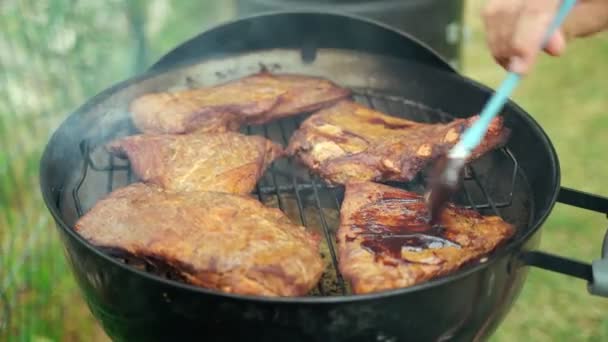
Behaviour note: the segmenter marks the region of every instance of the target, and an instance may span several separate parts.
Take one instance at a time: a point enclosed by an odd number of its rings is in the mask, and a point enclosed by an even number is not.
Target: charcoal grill
[[[119,84],[94,97],[63,123],[46,147],[41,166],[41,186],[46,203],[57,222],[69,261],[88,305],[110,336],[117,340],[166,340],[196,336],[221,341],[294,339],[298,341],[326,341],[481,340],[487,338],[504,318],[524,283],[528,264],[588,280],[593,293],[605,295],[606,283],[602,272],[603,260],[590,264],[536,251],[542,225],[559,196],[562,202],[608,213],[607,199],[559,187],[559,162],[550,141],[533,119],[514,103],[508,103],[502,116],[513,134],[505,148],[489,153],[467,167],[463,191],[454,199],[460,205],[500,216],[517,227],[517,233],[505,246],[454,273],[412,287],[354,296],[338,273],[334,239],[343,187],[330,187],[290,158],[276,160],[257,185],[254,193],[264,204],[282,209],[294,221],[319,232],[325,237],[322,249],[328,267],[317,289],[307,296],[292,298],[271,298],[236,295],[190,286],[174,278],[163,265],[108,254],[90,245],[71,229],[76,220],[108,192],[137,180],[126,161],[109,156],[100,146],[112,139],[135,133],[127,110],[129,101],[144,93],[214,84],[257,72],[262,67],[275,72],[291,72],[326,77],[354,90],[356,101],[390,114],[424,122],[443,122],[473,114],[488,98],[491,90],[455,73],[441,58],[411,38],[361,18],[314,13],[282,13],[242,19],[202,34],[169,53],[147,73]],[[244,127],[242,133],[263,135],[284,145],[309,112],[262,126]],[[261,39],[273,30],[269,22],[290,22],[292,40],[283,37],[274,42]],[[422,193],[426,182],[424,173],[412,182],[389,184]],[[239,32],[239,43],[220,49],[217,42]],[[373,33],[375,40],[367,46],[356,40],[359,33]],[[392,50],[377,42],[385,40],[400,47]],[[343,32],[333,38],[319,32]]]

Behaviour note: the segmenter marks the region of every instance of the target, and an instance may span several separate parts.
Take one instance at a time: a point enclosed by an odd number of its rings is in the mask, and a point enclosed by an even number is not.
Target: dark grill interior
[[[339,224],[339,210],[343,195],[343,187],[328,188],[320,178],[310,174],[307,169],[289,158],[276,160],[258,183],[254,195],[267,206],[278,207],[294,221],[321,233],[325,238],[321,248],[324,259],[328,266],[319,286],[311,295],[342,295],[351,293],[337,270],[337,256],[334,236]],[[516,225],[520,234],[532,219],[533,208],[524,195],[528,193],[527,183],[513,154],[504,148],[488,154],[466,168],[464,188],[453,200],[457,203],[468,208],[474,208],[484,214],[495,214]],[[79,178],[71,192],[75,211],[79,217],[103,194],[136,181],[127,162],[111,156],[98,147],[83,141],[81,146],[84,162]],[[399,97],[363,89],[355,91],[355,101],[387,113],[421,122],[445,122],[451,120],[451,116],[439,110],[432,109]],[[302,115],[277,121],[264,126],[246,127],[242,133],[263,135],[286,146],[291,135],[308,115]],[[178,280],[170,270],[154,260],[133,260],[115,251],[107,251],[112,255],[129,264],[167,278]],[[104,190],[93,196],[87,195],[88,206],[82,203],[83,185],[91,173],[105,174]],[[388,184],[420,193],[424,191],[425,178],[423,173],[415,180],[406,184]],[[126,118],[121,135],[135,134],[135,130]],[[522,216],[522,211],[530,214]],[[94,186],[99,187],[99,180]],[[487,260],[483,257],[479,262]],[[527,218],[523,223],[522,217]]]

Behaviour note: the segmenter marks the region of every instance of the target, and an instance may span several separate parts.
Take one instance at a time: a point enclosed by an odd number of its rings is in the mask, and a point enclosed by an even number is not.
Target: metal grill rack
[[[310,295],[336,295],[349,293],[348,287],[339,273],[335,241],[334,237],[339,223],[339,212],[344,193],[342,187],[329,187],[321,180],[291,158],[284,158],[274,162],[259,181],[254,192],[261,202],[269,206],[278,207],[290,217],[293,221],[322,234],[325,239],[322,245],[322,253],[329,266],[316,291]],[[512,167],[509,191],[501,194],[493,194],[484,186],[474,162],[465,169],[463,190],[452,200],[461,206],[502,217],[500,209],[511,206],[519,169],[518,162],[508,149],[503,148],[490,153],[496,158],[501,158]],[[421,122],[447,122],[453,120],[452,116],[437,110],[429,108],[403,98],[379,93],[367,90],[354,90],[355,101],[385,113]],[[91,157],[92,149],[87,141],[83,141],[81,147],[84,163],[79,180],[71,193],[79,217],[84,213],[78,192],[87,176],[88,169],[107,173],[106,193],[135,181],[129,163],[107,154],[107,165],[96,164]],[[286,146],[290,137],[307,115],[282,119],[263,126],[245,127],[243,133],[260,135]],[[421,176],[406,184],[388,184],[420,193],[424,190],[425,180]],[[126,172],[125,184],[117,184],[113,175],[117,172]],[[155,265],[145,269],[156,269]]]

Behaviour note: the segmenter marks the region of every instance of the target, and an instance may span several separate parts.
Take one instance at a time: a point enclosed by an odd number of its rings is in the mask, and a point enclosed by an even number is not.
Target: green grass
[[[84,305],[67,266],[49,214],[41,200],[38,185],[38,165],[42,149],[55,128],[67,115],[87,99],[110,85],[141,71],[168,49],[222,19],[226,10],[213,1],[180,2],[180,6],[174,7],[173,2],[162,0],[99,1],[35,0],[9,0],[0,2],[0,293],[8,297],[11,308],[10,323],[7,329],[0,331],[0,341],[84,341],[107,340]],[[0,312],[0,327],[6,318]]]
[[[608,162],[606,158],[608,123],[608,104],[606,76],[608,72],[608,36],[601,35],[569,44],[566,55],[560,58],[543,57],[532,74],[526,78],[514,96],[514,100],[532,115],[544,128],[554,144],[560,160],[562,173],[562,185],[608,196]],[[513,341],[517,339],[540,341],[608,341],[608,300],[588,295],[585,282],[544,271],[532,269],[520,299],[494,337],[494,341]],[[602,215],[558,204],[544,226],[541,249],[577,259],[588,261],[598,258],[604,232],[608,226],[606,218]],[[464,57],[464,74],[491,86],[497,86],[505,74],[492,60],[486,48],[479,13],[483,0],[468,1],[467,21],[472,31],[470,40],[466,46]]]
[[[0,3],[0,291],[6,291],[12,307],[11,324],[8,331],[0,332],[0,340],[31,341],[86,341],[106,340],[82,301],[67,267],[49,215],[41,201],[37,181],[38,160],[49,135],[67,114],[95,93],[143,69],[170,48],[226,17],[229,9],[218,7],[215,1],[128,1],[7,0]],[[564,185],[608,196],[608,164],[606,158],[608,120],[605,79],[608,74],[608,37],[602,36],[571,44],[565,57],[559,59],[543,58],[534,73],[527,78],[516,93],[515,100],[536,118],[549,134],[560,156]],[[585,282],[534,269],[530,273],[522,294],[509,316],[493,337],[494,341],[532,340],[537,341],[608,341],[608,301],[588,295]],[[588,261],[597,257],[607,221],[602,215],[558,205],[545,225],[541,249]],[[467,23],[473,32],[464,47],[464,74],[495,87],[505,74],[492,61],[486,49],[478,15],[482,0],[469,0],[467,8]]]
[[[129,55],[128,49],[111,52],[110,44],[127,44],[128,39],[104,40],[107,44],[86,37],[93,34],[110,33],[111,24],[93,24],[94,12],[70,2],[57,0],[44,2],[30,1],[6,1],[0,7],[0,90],[0,192],[0,245],[1,251],[0,290],[5,293],[11,307],[10,324],[6,331],[0,331],[0,340],[28,341],[45,338],[56,341],[64,340],[73,332],[86,335],[96,328],[90,316],[82,315],[86,322],[68,312],[82,306],[80,299],[75,297],[76,289],[64,263],[62,251],[46,210],[40,199],[37,177],[40,154],[49,135],[58,122],[84,98],[100,87],[113,82],[115,75],[128,70],[118,62]],[[118,11],[117,5],[106,5],[106,11]],[[93,74],[94,79],[78,77]],[[74,322],[84,322],[74,327]],[[74,39],[70,42],[70,32]],[[107,73],[99,72],[105,68]],[[114,62],[110,57],[118,58]]]

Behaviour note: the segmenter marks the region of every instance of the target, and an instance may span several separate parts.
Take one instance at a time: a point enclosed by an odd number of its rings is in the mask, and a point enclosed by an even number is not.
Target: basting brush
[[[430,224],[436,224],[449,199],[459,190],[461,177],[467,159],[471,153],[480,143],[485,135],[492,120],[500,111],[521,79],[521,75],[514,72],[509,72],[506,78],[484,107],[479,117],[462,135],[460,140],[449,152],[446,156],[442,156],[435,165],[433,170],[430,190],[426,197],[428,210],[430,215]],[[544,38],[541,48],[545,46],[552,35],[561,25],[575,4],[577,0],[563,0],[560,5],[559,9]]]

